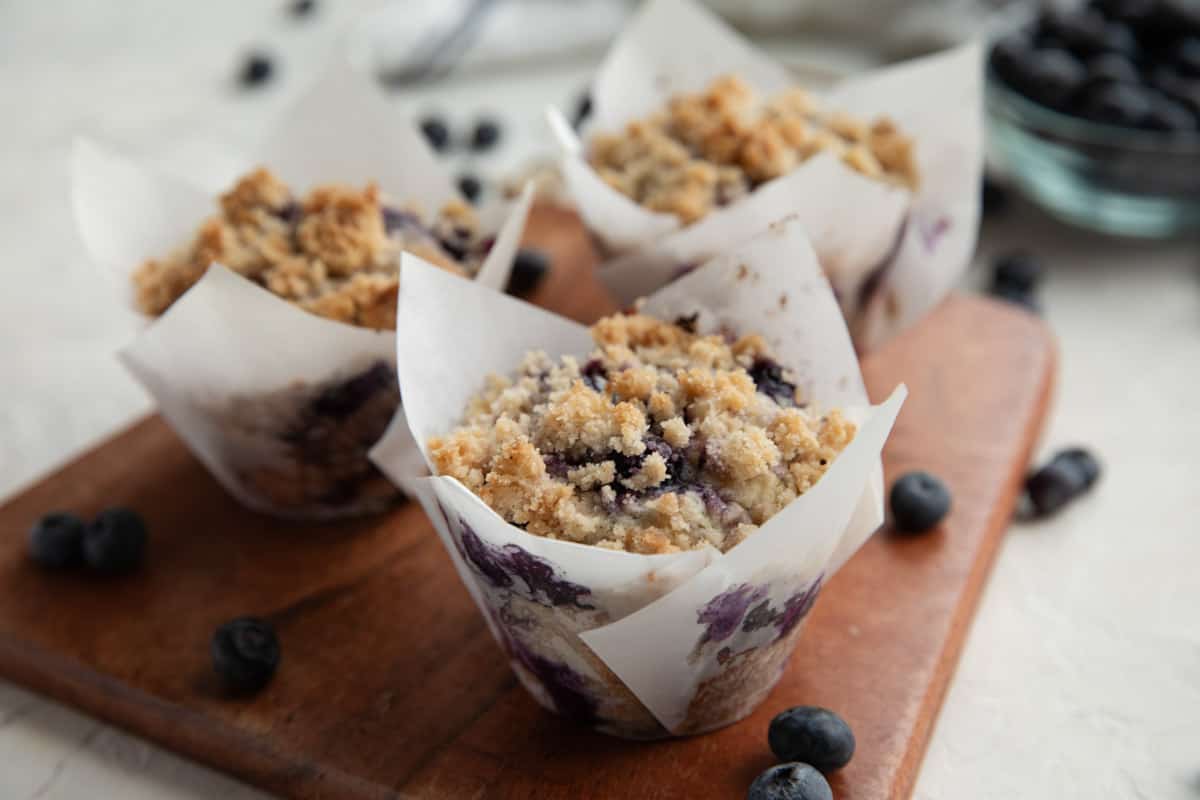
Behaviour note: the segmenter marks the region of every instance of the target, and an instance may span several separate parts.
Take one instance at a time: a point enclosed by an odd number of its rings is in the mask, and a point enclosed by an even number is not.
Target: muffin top
[[[385,201],[374,183],[360,190],[340,185],[320,185],[300,199],[268,169],[260,167],[240,178],[232,189],[220,196],[218,213],[204,221],[191,239],[162,259],[148,259],[132,275],[139,310],[154,317],[164,312],[217,261],[301,308],[326,318],[374,329],[394,329],[400,251],[408,250],[449,271],[469,275],[477,271],[492,241],[480,235],[474,211],[462,201],[449,202],[432,221],[426,221],[415,208],[398,208]]]
[[[775,361],[760,336],[701,335],[695,332],[695,316],[668,323],[637,312],[603,318],[590,329],[597,348],[582,362],[569,355],[554,361],[541,352],[528,353],[514,377],[489,376],[484,389],[470,400],[460,427],[427,443],[436,473],[456,478],[510,523],[537,535],[648,555],[712,547],[726,552],[815,483],[854,436],[855,427],[836,410],[818,413],[806,406],[785,368]]]
[[[647,118],[630,122],[622,133],[596,135],[591,142],[588,156],[592,165],[608,184],[650,210],[673,214],[687,225],[703,217],[712,209],[732,203],[765,182],[784,175],[817,153],[831,152],[856,171],[868,177],[914,188],[919,180],[911,141],[886,116],[869,123],[844,113],[824,110],[808,92],[796,87],[763,101],[741,78],[728,76],[716,80],[703,92],[672,97],[666,109]]]

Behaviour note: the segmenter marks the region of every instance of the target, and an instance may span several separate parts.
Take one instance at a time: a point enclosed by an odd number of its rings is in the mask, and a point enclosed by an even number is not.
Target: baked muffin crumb
[[[514,377],[488,376],[483,389],[469,401],[461,427],[428,441],[435,472],[458,479],[509,522],[535,535],[644,554],[667,553],[712,546],[725,552],[814,484],[853,437],[856,428],[836,409],[820,415],[806,406],[785,368],[775,362],[760,336],[746,336],[730,341],[724,336],[697,334],[693,317],[671,324],[639,313],[607,316],[591,328],[596,348],[582,361],[566,355],[556,361],[537,351],[526,356]]]

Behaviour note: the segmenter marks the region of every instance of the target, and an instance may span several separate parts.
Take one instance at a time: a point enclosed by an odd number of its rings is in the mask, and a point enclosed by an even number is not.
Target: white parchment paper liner
[[[293,436],[304,408],[320,391],[335,391],[374,367],[394,371],[395,333],[371,331],[317,317],[223,268],[214,267],[162,317],[152,321],[120,358],[158,402],[164,415],[200,459],[233,495],[252,508],[294,518],[320,518],[376,511],[396,494],[365,456],[372,443],[353,440],[380,426],[351,420],[333,425],[336,444],[302,464],[279,438]],[[451,181],[405,113],[387,102],[359,75],[339,61],[288,111],[245,165],[267,165],[299,194],[321,183],[378,184],[386,200],[401,205],[416,203],[430,215],[458,196]],[[201,176],[194,181],[167,175],[87,141],[76,142],[73,164],[73,204],[80,233],[92,260],[110,274],[127,303],[134,308],[131,275],[147,258],[160,257],[191,238],[200,223],[217,211],[215,194]],[[480,219],[485,230],[496,231],[496,239],[474,280],[486,289],[504,291],[533,194],[528,187],[504,218]],[[388,437],[397,460],[415,474],[423,468],[398,410]],[[356,458],[364,479],[356,490],[337,476],[357,471],[347,460]]]
[[[644,737],[691,733],[725,725],[749,713],[777,681],[819,587],[879,525],[883,518],[880,452],[906,391],[900,386],[883,406],[870,408],[845,323],[798,221],[780,223],[648,297],[646,311],[667,320],[699,311],[699,329],[763,333],[779,361],[794,370],[806,395],[817,408],[842,408],[860,423],[857,435],[816,486],[780,512],[750,538],[724,555],[713,549],[650,557],[533,536],[508,524],[457,481],[447,477],[421,478],[412,483],[463,579],[527,688],[547,707],[621,736]],[[406,253],[402,263],[397,370],[406,392],[408,423],[423,453],[429,436],[449,432],[488,373],[510,373],[528,350],[583,356],[593,347],[585,327],[520,302],[453,279]],[[373,456],[387,473],[394,469],[377,447]],[[438,306],[455,308],[452,317],[438,312]]]
[[[914,140],[921,183],[915,192],[861,176],[832,155],[818,155],[740,200],[684,228],[673,215],[649,211],[603,182],[587,163],[583,144],[558,110],[549,110],[551,127],[560,143],[565,184],[586,223],[608,249],[611,259],[601,266],[598,274],[620,301],[628,302],[651,291],[730,245],[759,232],[769,223],[793,214],[802,221],[837,295],[859,350],[870,349],[917,319],[943,296],[969,262],[978,228],[982,152],[981,49],[975,44],[846,80],[821,98],[829,109],[845,111],[869,120],[887,114]],[[593,84],[593,116],[584,132],[620,130],[630,121],[661,110],[673,94],[703,90],[716,76],[740,75],[766,97],[795,85],[794,78],[707,11],[686,0],[650,0],[613,45]]]

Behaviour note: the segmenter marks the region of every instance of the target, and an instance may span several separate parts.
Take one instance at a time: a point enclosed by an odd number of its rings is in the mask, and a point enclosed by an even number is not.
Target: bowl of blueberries
[[[1120,235],[1162,237],[1200,230],[1200,0],[1094,0],[1067,8],[1048,7],[1029,22],[992,43],[987,66],[987,103],[993,152],[1019,187],[1052,213],[1078,225]]]

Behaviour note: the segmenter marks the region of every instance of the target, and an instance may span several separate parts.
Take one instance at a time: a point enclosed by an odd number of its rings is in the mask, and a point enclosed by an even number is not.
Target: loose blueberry
[[[41,566],[53,569],[59,569],[79,565],[83,560],[82,543],[86,525],[78,516],[64,512],[53,512],[45,515],[38,520],[29,532],[28,542],[30,558]]]
[[[889,495],[894,526],[898,531],[906,533],[919,533],[931,529],[940,523],[947,514],[951,505],[951,496],[947,488],[938,478],[924,471],[908,472],[896,480]]]
[[[126,573],[135,569],[142,563],[147,539],[147,529],[140,515],[128,508],[110,508],[100,513],[86,529],[83,539],[83,555],[88,566],[100,572],[112,574]]]
[[[762,773],[751,784],[746,800],[833,800],[833,793],[828,783],[822,774],[810,765],[801,763],[790,763],[773,766]]]
[[[1033,314],[1041,314],[1041,307],[1033,292],[1012,286],[1002,285],[991,287],[989,294],[996,299],[1016,305]]]
[[[1072,462],[1079,470],[1084,482],[1084,489],[1090,489],[1098,479],[1102,471],[1099,461],[1089,450],[1081,447],[1063,449],[1055,454],[1054,460],[1062,460]]]
[[[478,151],[487,150],[495,146],[501,138],[501,129],[499,124],[495,119],[484,118],[476,122],[471,135],[471,149]]]
[[[256,87],[270,80],[274,72],[274,63],[270,56],[260,52],[248,54],[241,68],[239,75],[239,81],[242,86],[248,88]]]
[[[549,271],[550,265],[549,259],[542,251],[533,249],[524,248],[519,250],[514,261],[506,290],[510,294],[518,296],[524,296],[533,290],[544,278]]]
[[[799,706],[782,712],[771,721],[768,734],[768,743],[775,756],[785,762],[800,761],[811,765],[823,772],[837,770],[849,763],[855,751],[855,738],[849,726],[839,715],[827,709],[813,706]]]
[[[1035,290],[1040,282],[1044,269],[1040,260],[1028,253],[1021,251],[1004,254],[994,261],[992,276],[992,290],[1004,287],[1013,288],[1027,292]]]
[[[1009,206],[1011,201],[1009,189],[990,175],[985,174],[981,186],[981,195],[982,209],[985,216],[992,216],[1003,214]]]
[[[577,99],[572,118],[572,125],[577,131],[590,117],[593,110],[593,99],[590,91],[584,91]]]
[[[479,178],[473,175],[466,174],[459,177],[457,181],[457,186],[460,193],[471,203],[476,203],[482,191],[482,184]]]
[[[1108,84],[1089,92],[1082,109],[1084,116],[1096,122],[1123,127],[1139,127],[1151,112],[1151,101],[1148,91],[1140,87],[1123,84]]]
[[[251,617],[241,617],[230,621],[220,626],[213,635],[210,650],[214,670],[231,693],[246,694],[258,691],[268,683],[276,671],[281,657],[280,645],[275,632],[270,624],[264,620]]]
[[[430,145],[435,151],[444,152],[450,143],[450,133],[447,124],[440,116],[430,115],[421,119],[419,125],[422,133]]]
[[[1025,483],[1025,489],[1036,516],[1044,517],[1054,514],[1085,491],[1088,485],[1088,474],[1087,467],[1076,460],[1057,458],[1051,461],[1028,476]]]
[[[293,0],[289,9],[291,14],[296,17],[306,17],[316,10],[317,5],[316,0]]]

